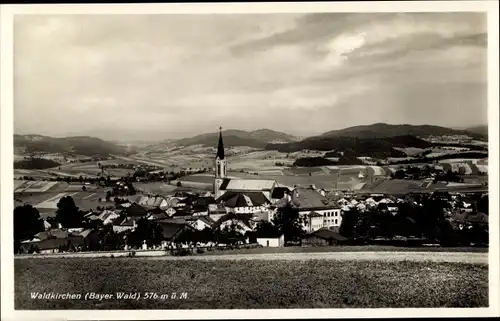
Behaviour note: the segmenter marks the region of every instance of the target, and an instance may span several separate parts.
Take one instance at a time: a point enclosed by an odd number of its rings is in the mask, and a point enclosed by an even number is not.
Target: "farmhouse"
[[[348,239],[338,233],[337,233],[326,228],[323,228],[308,234],[302,238],[302,246],[329,246],[343,243]]]
[[[184,221],[180,220],[179,221],[171,220],[159,220],[158,223],[162,230],[162,233],[165,240],[171,242],[176,240],[183,231],[190,230],[194,230],[194,228],[192,227]]]
[[[215,223],[214,219],[213,221],[209,216],[199,216],[201,217],[197,217],[196,220],[195,220],[191,222],[191,226],[195,228],[197,230],[203,230],[206,228],[212,228],[212,227]]]

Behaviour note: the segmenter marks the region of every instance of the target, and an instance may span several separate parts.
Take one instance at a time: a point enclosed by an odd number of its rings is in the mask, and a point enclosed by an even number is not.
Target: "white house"
[[[284,235],[279,236],[281,237],[265,238],[258,238],[256,239],[257,243],[264,247],[283,247],[284,245]]]
[[[206,228],[211,228],[215,223],[216,222],[209,217],[207,216],[201,216],[196,219],[197,220],[192,221],[190,225],[195,228],[195,229],[200,231],[205,229]]]

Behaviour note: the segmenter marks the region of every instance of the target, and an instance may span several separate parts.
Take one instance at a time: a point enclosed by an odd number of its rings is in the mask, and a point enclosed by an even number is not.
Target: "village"
[[[79,208],[70,194],[52,200],[53,209],[40,214],[36,208],[19,200],[14,211],[14,224],[16,240],[16,254],[75,252],[155,250],[175,255],[199,254],[217,249],[258,247],[315,246],[382,244],[409,246],[435,245],[440,246],[488,245],[488,194],[479,192],[464,193],[442,190],[425,193],[389,194],[319,188],[313,184],[289,187],[281,185],[274,179],[227,178],[228,158],[225,153],[221,132],[214,163],[213,191],[206,191],[183,187],[179,180],[172,191],[164,193],[148,193],[136,188],[141,178],[129,175],[121,178],[105,178],[81,184],[81,189],[98,196],[95,208]],[[392,176],[422,175],[431,179],[452,181],[458,177],[411,171],[396,171]],[[148,175],[150,179],[161,178],[156,167],[142,167],[135,169]]]

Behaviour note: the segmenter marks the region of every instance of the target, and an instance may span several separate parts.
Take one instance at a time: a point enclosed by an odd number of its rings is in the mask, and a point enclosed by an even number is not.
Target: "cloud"
[[[368,122],[423,122],[442,125],[460,126],[486,122],[486,16],[478,13],[389,14],[325,14],[192,15],[116,15],[16,16],[14,29],[15,69],[15,131],[23,133],[32,132],[55,135],[78,132],[89,135],[102,135],[109,139],[142,137],[149,139],[193,134],[219,127],[250,129],[266,127],[298,134],[311,134]],[[413,109],[419,107],[426,112],[417,115]]]

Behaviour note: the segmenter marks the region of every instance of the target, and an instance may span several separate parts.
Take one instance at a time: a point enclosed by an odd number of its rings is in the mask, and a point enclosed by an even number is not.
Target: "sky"
[[[88,135],[110,140],[158,140],[191,136],[223,128],[249,130],[268,128],[300,136],[313,135],[336,129],[381,122],[395,124],[428,124],[452,127],[463,127],[487,124],[487,36],[486,15],[481,13],[309,13],[305,14],[149,15],[17,15],[14,22],[14,131],[19,134],[38,134],[54,136]]]

